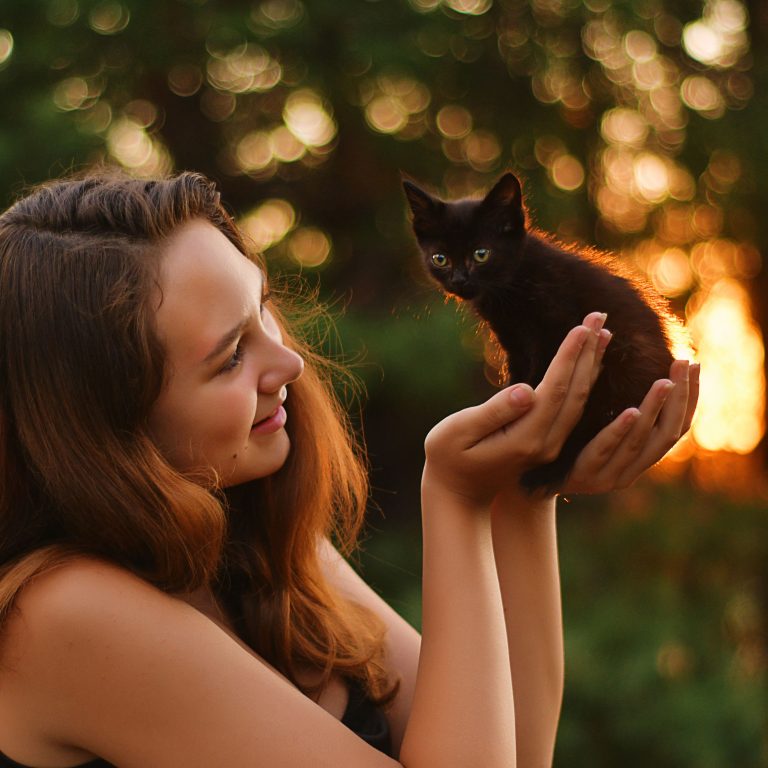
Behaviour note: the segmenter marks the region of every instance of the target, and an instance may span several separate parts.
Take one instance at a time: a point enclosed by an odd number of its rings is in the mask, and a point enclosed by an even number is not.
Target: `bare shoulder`
[[[98,755],[117,765],[191,766],[279,764],[288,766],[349,764],[377,766],[394,764],[370,748],[197,610],[123,569],[98,560],[83,557],[40,576],[22,591],[15,611],[4,630],[4,641],[0,649],[0,710],[12,699],[16,733],[26,734],[15,757],[42,755],[34,750],[46,744],[59,745],[57,755],[68,745],[87,754]]]

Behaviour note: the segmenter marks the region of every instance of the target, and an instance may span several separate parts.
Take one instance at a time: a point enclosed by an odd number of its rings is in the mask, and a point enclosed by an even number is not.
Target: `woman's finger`
[[[640,454],[624,468],[619,477],[617,487],[625,487],[631,484],[640,474],[660,460],[675,444],[684,433],[690,402],[690,384],[689,367],[686,361],[675,361],[670,372],[675,381],[674,388],[662,408],[661,413]],[[698,394],[698,388],[695,384],[694,399]]]
[[[526,384],[516,384],[497,393],[480,405],[464,409],[453,416],[452,421],[460,434],[463,447],[470,448],[493,435],[504,430],[529,411],[536,397],[532,388]]]
[[[687,408],[682,426],[681,435],[686,433],[690,429],[698,400],[699,393],[700,371],[700,364],[694,363],[689,366],[689,388]]]
[[[613,489],[613,479],[606,469],[624,439],[640,416],[640,411],[636,408],[631,408],[624,411],[587,444],[580,453],[562,489],[562,493],[599,493]]]
[[[687,360],[675,360],[670,369],[670,379],[673,383],[674,387],[662,408],[656,425],[659,432],[671,439],[671,445],[675,443],[682,432],[689,396],[689,364]]]
[[[578,355],[569,368],[556,366],[557,355],[537,390],[537,396],[552,406],[547,416],[549,423],[546,433],[546,442],[553,450],[559,449],[581,416],[595,379],[594,372],[599,366],[600,344],[602,326],[607,315],[600,313],[592,313],[585,318],[584,327],[588,329],[587,336]]]
[[[595,363],[593,367],[593,371],[591,385],[594,385],[602,369],[602,361],[606,349],[612,338],[612,334],[608,329],[602,328],[600,331],[597,350],[595,356]]]
[[[655,381],[639,407],[639,415],[604,468],[604,472],[616,479],[616,488],[630,483],[624,481],[628,468],[637,465],[639,457],[645,453],[656,421],[665,403],[675,386],[671,380],[667,379]]]

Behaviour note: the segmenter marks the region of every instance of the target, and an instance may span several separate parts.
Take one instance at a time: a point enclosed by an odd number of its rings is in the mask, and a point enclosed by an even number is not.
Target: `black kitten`
[[[483,199],[466,199],[448,202],[435,198],[408,180],[402,183],[413,214],[413,229],[424,256],[427,271],[446,291],[472,303],[479,315],[486,320],[507,355],[507,381],[524,382],[536,387],[568,331],[594,310],[607,313],[606,327],[614,334],[603,359],[603,368],[589,398],[583,415],[555,461],[526,472],[521,481],[526,488],[559,489],[582,448],[623,410],[640,404],[654,380],[667,377],[673,360],[666,328],[670,314],[665,300],[613,258],[592,250],[564,247],[548,237],[527,229],[520,182],[512,173],[505,174]]]

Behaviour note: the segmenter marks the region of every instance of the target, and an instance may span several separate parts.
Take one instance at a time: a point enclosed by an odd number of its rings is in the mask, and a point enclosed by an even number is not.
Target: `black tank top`
[[[349,700],[341,722],[370,745],[387,755],[392,757],[391,744],[391,735],[389,725],[381,709],[371,702],[356,682],[350,682],[349,687]],[[100,758],[72,767],[75,768],[116,768],[112,764]],[[16,762],[12,760],[0,752],[0,768],[33,768]]]

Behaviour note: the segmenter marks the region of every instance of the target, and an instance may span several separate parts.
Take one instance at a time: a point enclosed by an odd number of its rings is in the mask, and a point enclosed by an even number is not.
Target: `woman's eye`
[[[447,257],[443,254],[439,253],[436,253],[431,256],[431,260],[434,265],[441,268],[447,266],[449,261]]]
[[[226,373],[231,371],[238,367],[242,361],[243,356],[242,339],[237,345],[235,351],[221,368],[218,373]]]
[[[480,264],[485,263],[490,259],[491,253],[491,249],[481,248],[477,248],[473,253],[473,258],[475,262]]]

